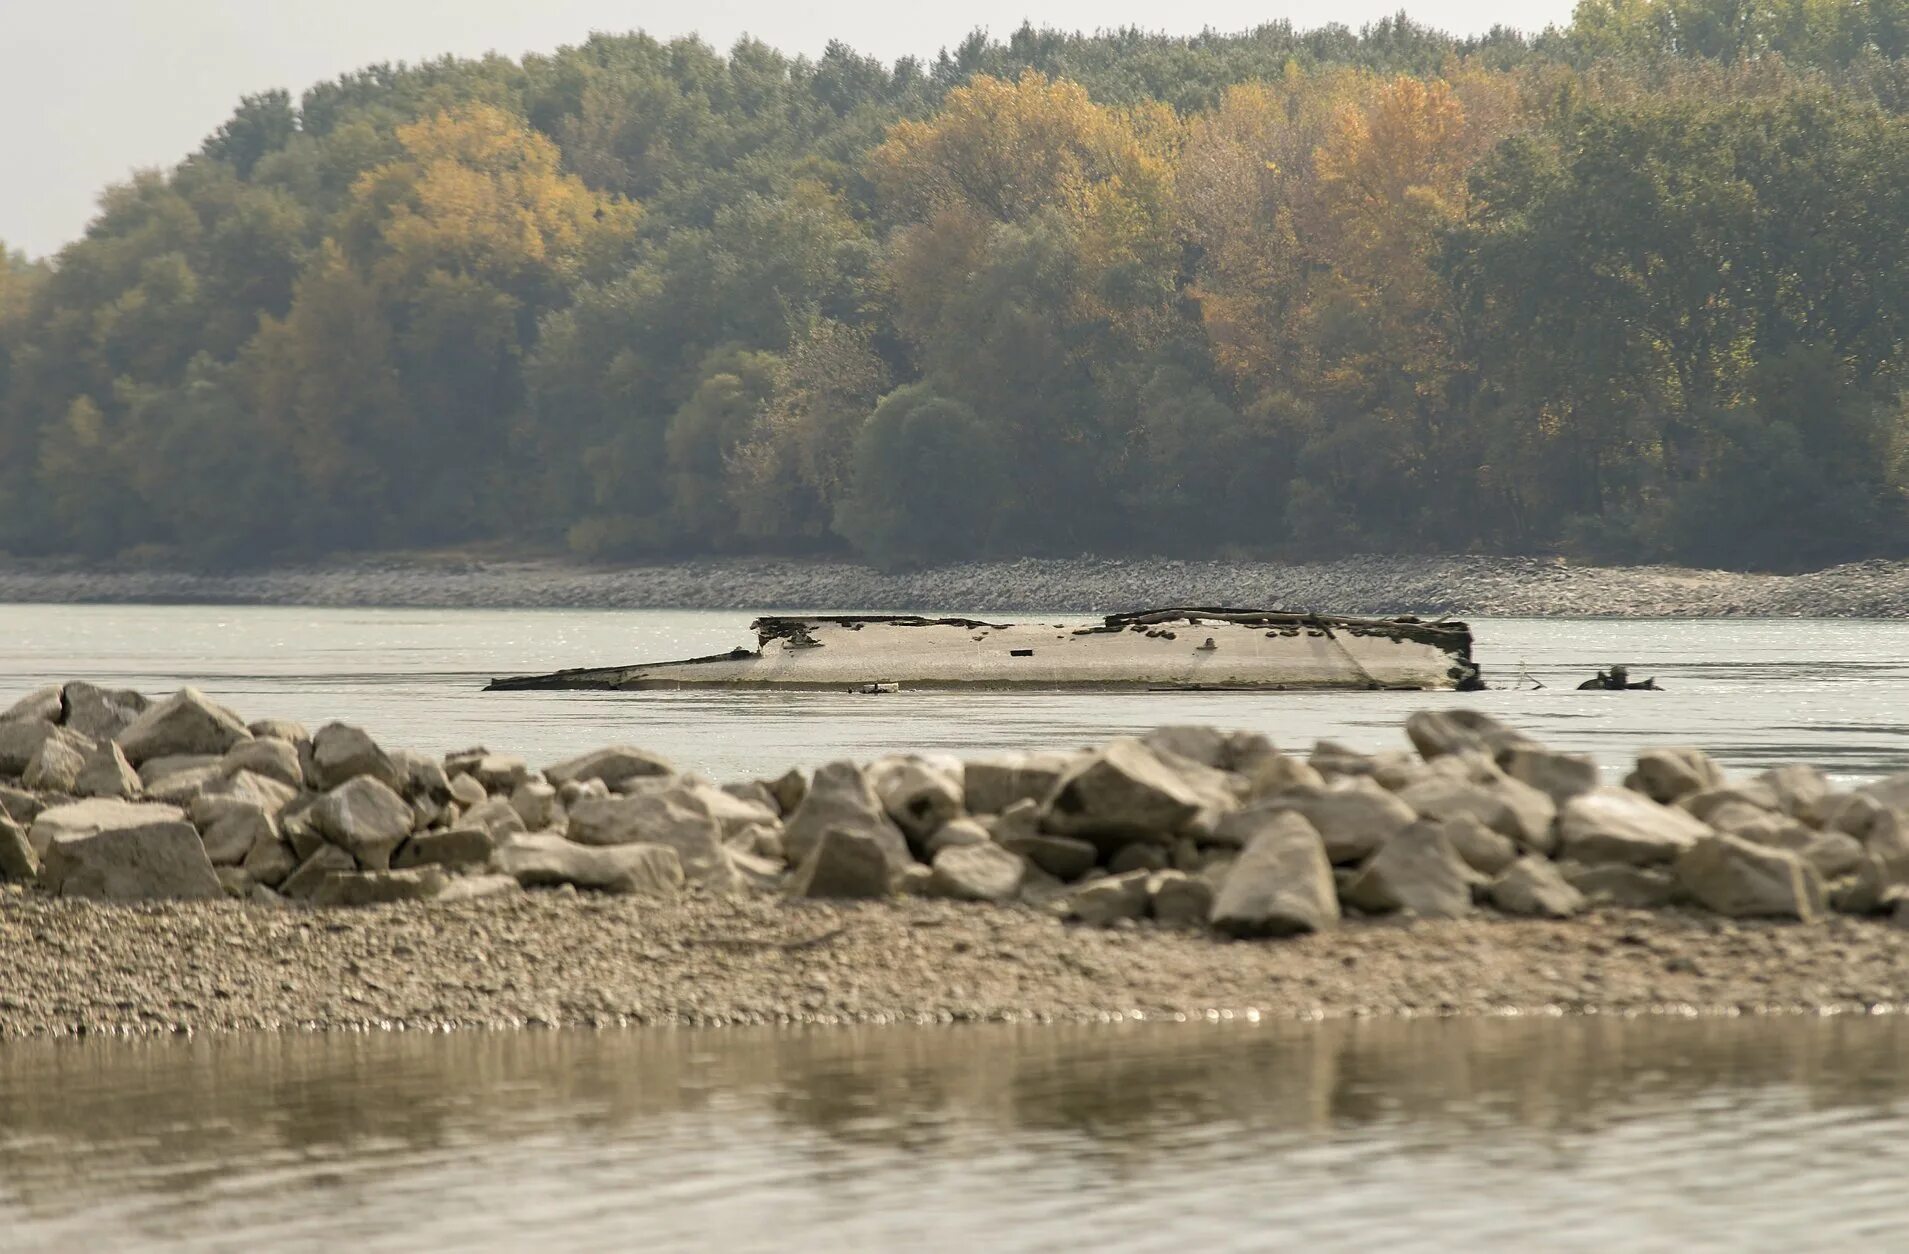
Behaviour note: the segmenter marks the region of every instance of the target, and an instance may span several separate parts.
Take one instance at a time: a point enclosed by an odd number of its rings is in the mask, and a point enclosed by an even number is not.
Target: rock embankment
[[[1505,953],[1520,926],[1546,937],[1579,936],[1601,953],[1673,937],[1661,974],[1724,964],[1718,995],[1791,1006],[1896,1003],[1909,988],[1906,934],[1864,920],[1909,924],[1909,772],[1846,792],[1801,764],[1733,782],[1699,749],[1646,751],[1622,787],[1603,787],[1589,758],[1555,752],[1476,710],[1423,711],[1405,723],[1411,749],[1368,755],[1324,741],[1300,757],[1255,734],[1176,726],[1078,751],[957,759],[915,754],[714,785],[639,747],[613,746],[541,768],[479,748],[437,757],[383,747],[359,727],[244,720],[190,687],[158,701],[77,681],[28,694],[0,717],[0,876],[0,941],[21,980],[0,997],[0,1032],[226,1026],[546,1020],[540,980],[565,991],[558,1021],[576,1018],[578,971],[597,970],[611,995],[587,1019],[699,1022],[820,1017],[1079,1015],[1115,1006],[1183,1009],[1264,985],[1241,1005],[1301,1013],[1374,1006],[1351,973],[1362,955],[1403,955],[1396,920],[1463,944],[1482,968],[1508,963],[1507,981],[1469,988],[1428,972],[1421,995],[1393,968],[1383,992],[1394,1010],[1531,1005],[1535,984]],[[1765,921],[1790,922],[1794,935],[1868,936],[1867,953],[1760,973],[1731,966],[1718,934],[1772,935]],[[915,930],[938,927],[985,951],[977,979],[973,959],[896,984]],[[1658,1006],[1667,992],[1646,967],[1561,999],[1588,1007]],[[221,992],[184,1009],[136,973],[187,954]],[[324,947],[342,933],[385,954],[378,971],[333,955],[316,973],[279,942]],[[134,979],[106,1017],[76,990],[110,970]],[[590,927],[622,928],[638,946],[620,967]],[[1811,941],[1761,941],[1742,951],[1802,952]],[[1100,993],[1077,977],[1131,964]],[[1163,971],[1205,971],[1176,990]],[[543,953],[549,970],[524,969],[524,953]]]
[[[480,608],[668,608],[746,610],[1011,613],[1032,611],[1094,613],[1173,605],[1260,606],[1361,614],[1421,613],[1502,616],[1901,617],[1909,614],[1909,562],[1871,561],[1792,576],[1666,567],[1597,567],[1533,558],[1375,556],[1311,563],[1080,558],[964,563],[896,575],[848,562],[737,558],[609,567],[560,560],[457,560],[386,558],[229,574],[28,564],[0,565],[0,601],[19,603],[293,604],[336,607]]]

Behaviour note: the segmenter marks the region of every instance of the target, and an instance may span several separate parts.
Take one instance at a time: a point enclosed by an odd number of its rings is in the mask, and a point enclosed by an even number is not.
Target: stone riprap
[[[965,563],[894,574],[850,562],[763,558],[704,559],[652,565],[601,566],[557,558],[485,559],[395,555],[239,573],[16,562],[0,565],[0,600],[17,603],[159,603],[472,608],[665,608],[809,611],[850,607],[865,612],[1072,612],[1091,614],[1175,604],[1318,609],[1347,614],[1417,613],[1495,616],[1898,617],[1909,615],[1909,561],[1867,561],[1792,576],[1660,566],[1600,567],[1532,557],[1370,556],[1319,562],[1077,558]]]
[[[49,910],[69,927],[121,935],[116,911],[215,925],[266,913],[413,925],[435,909],[454,932],[480,911],[519,911],[511,902],[630,900],[654,947],[668,918],[735,919],[737,949],[766,945],[764,920],[821,910],[890,912],[886,930],[960,917],[968,931],[1103,930],[1147,933],[1175,952],[1198,945],[1215,974],[1279,962],[1247,951],[1343,942],[1349,960],[1375,943],[1370,934],[1474,924],[1505,931],[1609,916],[1634,934],[1640,917],[1682,929],[1795,924],[1794,932],[1864,929],[1893,955],[1909,914],[1909,774],[1844,791],[1811,767],[1787,766],[1733,781],[1696,748],[1648,750],[1623,787],[1593,787],[1581,764],[1473,710],[1425,711],[1409,719],[1405,749],[1365,755],[1326,742],[1295,755],[1256,734],[1179,726],[1076,751],[961,759],[906,755],[715,785],[640,749],[618,746],[539,770],[510,755],[474,748],[438,758],[381,746],[362,728],[244,720],[190,687],[153,701],[76,684],[28,695],[0,715],[0,739],[70,750],[100,787],[81,794],[35,786],[39,750],[0,772],[0,947],[31,955]],[[17,999],[0,1000],[0,1031],[60,1030]],[[993,946],[1005,968],[1054,956]],[[1037,1014],[1045,995],[1019,984]]]

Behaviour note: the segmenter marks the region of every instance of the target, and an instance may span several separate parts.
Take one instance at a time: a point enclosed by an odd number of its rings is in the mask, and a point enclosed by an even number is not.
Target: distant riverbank
[[[1909,561],[1870,561],[1798,575],[1773,575],[1667,567],[1597,567],[1534,558],[1442,557],[1364,557],[1312,563],[1080,558],[965,563],[893,575],[850,562],[738,557],[610,567],[554,558],[506,559],[407,556],[358,559],[226,574],[37,563],[0,564],[0,603],[187,603],[429,608],[638,608],[1020,612],[1100,612],[1163,605],[1252,605],[1353,613],[1406,613],[1504,616],[1909,617]]]

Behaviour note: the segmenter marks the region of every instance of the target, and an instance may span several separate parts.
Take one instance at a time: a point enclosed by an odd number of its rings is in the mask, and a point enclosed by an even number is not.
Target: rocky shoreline
[[[0,603],[185,603],[427,608],[635,608],[903,612],[1109,612],[1168,605],[1261,606],[1355,614],[1464,614],[1493,616],[1898,617],[1909,615],[1909,561],[1870,561],[1790,576],[1652,566],[1599,568],[1540,558],[1375,556],[1314,563],[1080,558],[968,563],[894,575],[849,562],[733,558],[611,567],[554,559],[462,559],[419,554],[225,574],[20,562],[0,566]]]
[[[1260,735],[1176,726],[1092,748],[968,759],[905,755],[716,785],[637,747],[614,746],[542,768],[479,748],[435,758],[381,746],[359,727],[244,720],[189,687],[161,700],[75,681],[27,694],[0,719],[0,943],[10,974],[0,993],[0,1036],[351,1028],[922,1021],[1441,1013],[1892,1010],[1909,1000],[1909,773],[1841,792],[1818,769],[1794,765],[1731,781],[1698,749],[1648,750],[1622,787],[1603,786],[1591,758],[1555,752],[1476,710],[1422,711],[1404,725],[1409,749],[1367,755],[1327,742],[1283,753]]]

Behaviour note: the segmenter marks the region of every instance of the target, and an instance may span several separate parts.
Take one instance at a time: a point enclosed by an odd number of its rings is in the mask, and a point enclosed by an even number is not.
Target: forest
[[[610,34],[546,55],[377,66],[305,90],[248,96],[195,153],[104,191],[84,236],[44,260],[0,249],[0,552],[226,566],[378,550],[498,545],[606,560],[727,553],[853,555],[889,568],[1012,555],[1320,556],[1367,552],[1528,553],[1789,570],[1909,551],[1909,0],[1583,0],[1567,27],[1456,39],[1410,21],[1177,38],[1139,32],[979,34],[931,59],[878,62],[835,43],[820,57]]]

